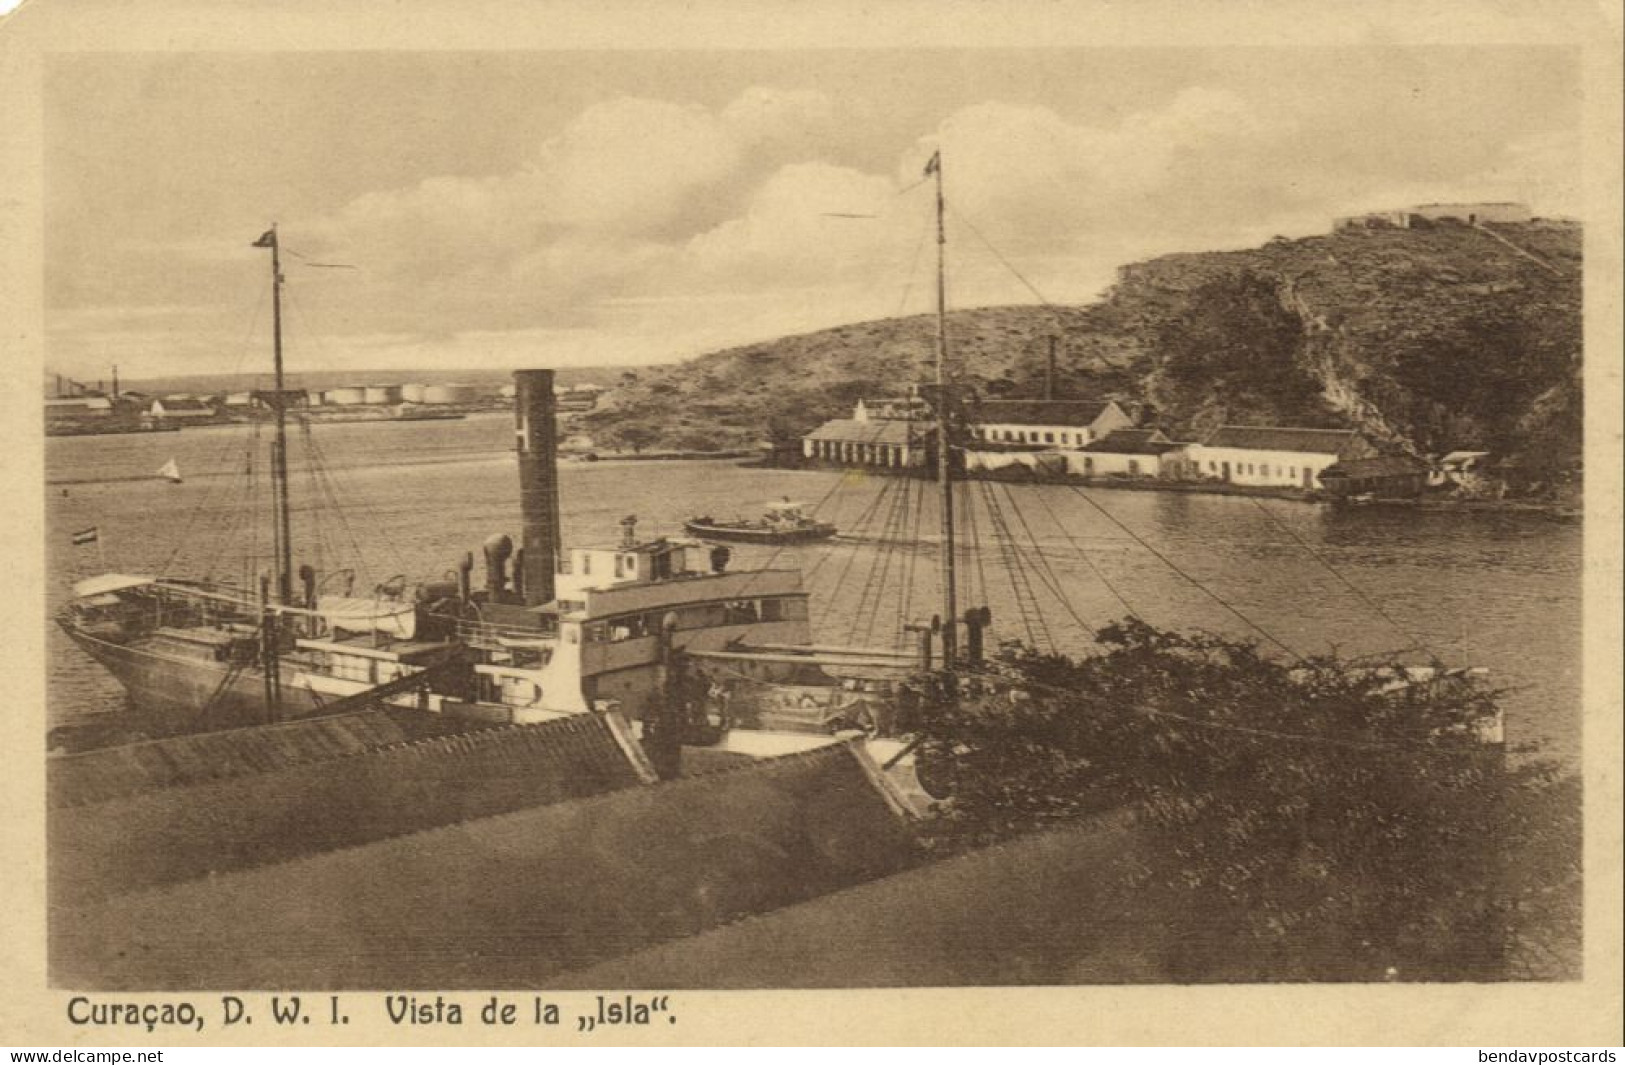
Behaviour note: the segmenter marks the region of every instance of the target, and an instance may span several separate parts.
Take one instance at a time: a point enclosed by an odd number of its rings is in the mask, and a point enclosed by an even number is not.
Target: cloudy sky
[[[289,359],[294,368],[438,368],[659,362],[824,325],[929,310],[932,202],[920,168],[940,147],[950,203],[950,301],[956,306],[1093,299],[1123,263],[1170,251],[1234,247],[1323,231],[1336,213],[1448,199],[1524,199],[1541,214],[1579,216],[1579,78],[1573,51],[1553,47],[1227,49],[1053,49],[446,53],[75,54],[54,57],[45,82],[47,368],[94,379],[116,362],[123,377],[259,369],[270,329],[265,254],[248,246],[274,220],[286,249]]]

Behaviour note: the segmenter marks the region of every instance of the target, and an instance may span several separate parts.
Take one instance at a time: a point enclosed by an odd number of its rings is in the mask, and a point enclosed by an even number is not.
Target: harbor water
[[[1357,508],[1196,494],[977,483],[961,486],[960,535],[969,540],[960,559],[960,609],[985,601],[993,609],[993,638],[1017,638],[1069,653],[1086,651],[1089,631],[1132,612],[1154,625],[1243,635],[1296,654],[1387,655],[1489,668],[1492,686],[1506,690],[1508,739],[1572,760],[1580,743],[1582,526],[1537,514]],[[639,536],[678,535],[686,517],[758,515],[764,502],[786,498],[807,502],[842,529],[835,541],[779,548],[732,546],[732,568],[800,568],[811,591],[817,642],[904,646],[901,624],[926,620],[938,610],[936,501],[923,483],[852,473],[744,468],[731,461],[565,461],[561,463],[562,532],[567,545],[614,542],[622,517],[637,516]],[[518,490],[511,415],[478,415],[452,422],[339,424],[293,433],[290,460],[297,559],[330,574],[325,590],[363,595],[381,583],[442,579],[492,532],[518,533]],[[46,442],[48,603],[52,612],[66,600],[72,581],[104,571],[236,579],[251,587],[271,563],[268,468],[251,426],[220,426],[161,434],[51,438]],[[58,724],[119,711],[121,689],[51,624],[47,647],[49,715]],[[156,471],[173,457],[185,481],[168,484]],[[95,528],[96,542],[74,546],[74,535]],[[320,472],[303,472],[314,452]]]

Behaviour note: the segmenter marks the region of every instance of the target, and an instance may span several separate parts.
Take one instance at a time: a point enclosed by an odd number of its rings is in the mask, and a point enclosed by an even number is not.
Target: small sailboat
[[[158,476],[171,483],[182,483],[183,478],[175,459],[171,457],[158,471]]]

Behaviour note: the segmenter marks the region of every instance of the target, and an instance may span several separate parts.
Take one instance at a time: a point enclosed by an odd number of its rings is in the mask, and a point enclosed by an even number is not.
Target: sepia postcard
[[[217,4],[31,0],[1,21],[6,532],[12,558],[3,660],[14,746],[5,784],[5,1042],[36,1046],[906,1044],[1598,1046],[1621,1031],[1621,19],[1618,5],[1036,2]]]

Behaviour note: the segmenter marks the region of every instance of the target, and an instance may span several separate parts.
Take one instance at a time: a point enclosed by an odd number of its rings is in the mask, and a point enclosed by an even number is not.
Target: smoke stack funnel
[[[554,370],[523,370],[515,372],[516,429],[521,491],[523,570],[520,580],[526,605],[541,605],[555,599],[555,577],[560,540],[554,388]]]

